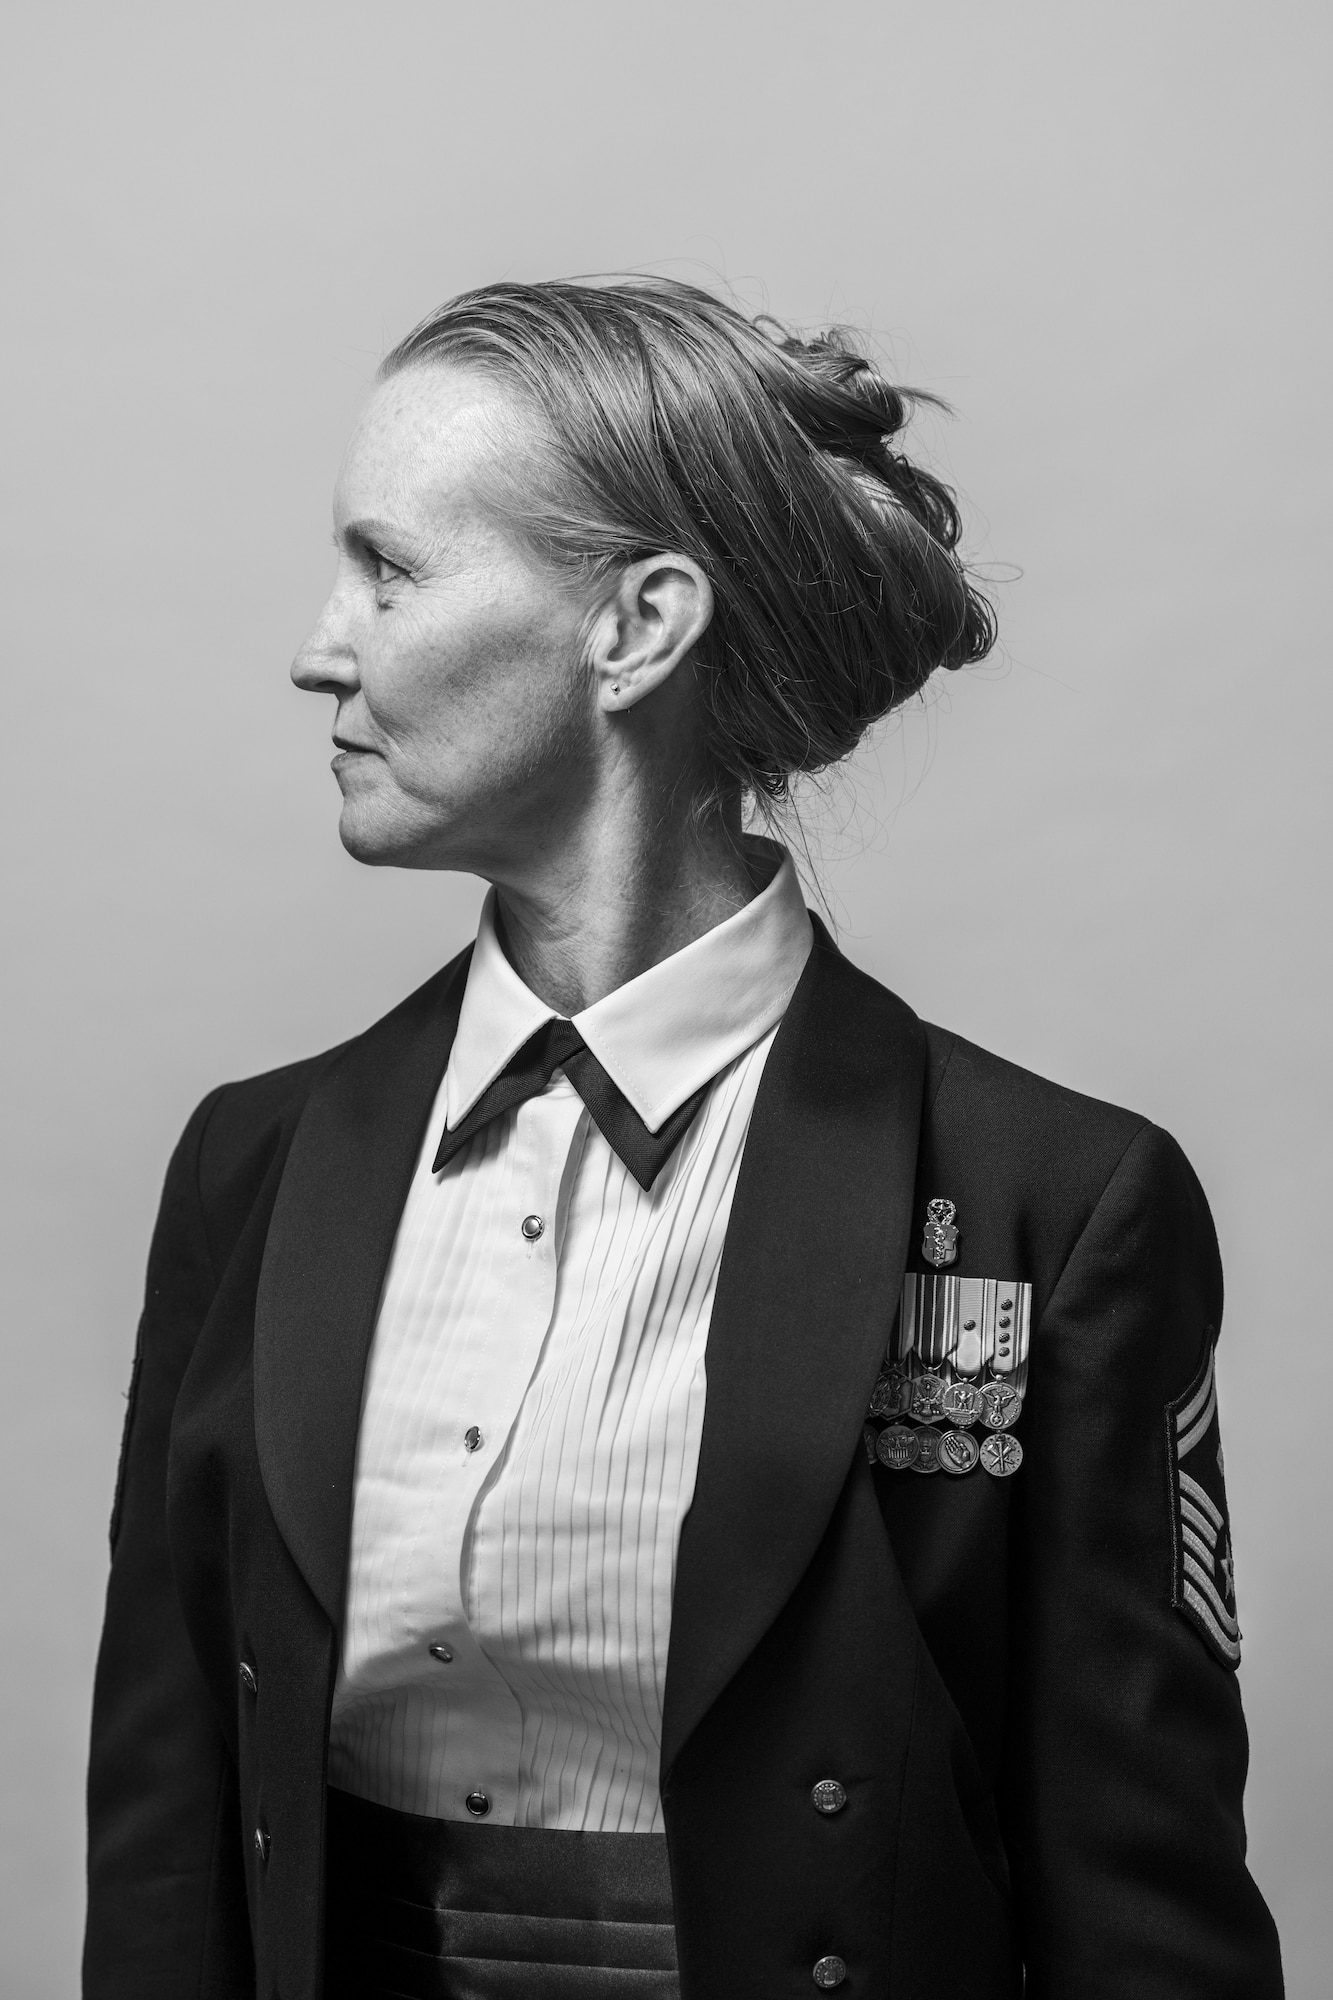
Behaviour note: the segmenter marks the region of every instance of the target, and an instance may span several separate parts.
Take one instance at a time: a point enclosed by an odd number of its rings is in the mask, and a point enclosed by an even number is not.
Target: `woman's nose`
[[[359,684],[356,657],[335,592],[297,652],[291,666],[291,678],[297,687],[312,692],[342,692]]]

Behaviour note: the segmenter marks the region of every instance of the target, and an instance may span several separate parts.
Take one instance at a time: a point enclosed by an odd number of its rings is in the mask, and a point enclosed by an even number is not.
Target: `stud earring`
[[[617,683],[612,685],[612,693],[615,695],[619,695],[620,691],[620,685]]]

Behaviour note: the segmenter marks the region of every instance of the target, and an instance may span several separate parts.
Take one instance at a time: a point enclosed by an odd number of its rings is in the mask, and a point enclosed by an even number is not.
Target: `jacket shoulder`
[[[217,1086],[206,1101],[207,1115],[200,1142],[201,1178],[208,1172],[225,1172],[248,1154],[264,1136],[295,1124],[318,1078],[352,1045],[350,1040],[298,1061]]]
[[[198,1107],[186,1135],[194,1137],[199,1197],[216,1251],[234,1240],[262,1187],[274,1169],[281,1167],[306,1104],[317,1087],[352,1051],[373,1051],[378,1040],[392,1040],[406,1022],[433,1009],[467,960],[465,951],[364,1032],[311,1056],[216,1088]]]
[[[191,1177],[214,1271],[222,1270],[271,1172],[280,1168],[311,1090],[349,1044],[344,1043],[311,1057],[217,1087],[197,1106],[178,1148],[172,1168]]]
[[[970,1250],[983,1259],[1003,1258],[1011,1241],[1045,1297],[1102,1204],[1157,1215],[1166,1234],[1196,1242],[1210,1269],[1216,1265],[1216,1240],[1205,1196],[1185,1155],[1172,1137],[1143,1114],[1073,1090],[1014,1064],[934,1024],[926,1024],[926,1077],[918,1192],[921,1208],[933,1194],[951,1197],[972,1226]],[[983,1217],[997,1227],[1000,1241],[988,1242],[992,1228],[978,1226]]]
[[[1081,1093],[1002,1057],[928,1021],[922,1024],[926,1039],[925,1100],[928,1118],[946,1123],[964,1118],[975,1141],[1028,1152],[1036,1146],[1057,1147],[1068,1168],[1084,1160],[1095,1172],[1097,1163],[1107,1160],[1112,1167],[1140,1134],[1151,1128],[1151,1121],[1142,1113]]]

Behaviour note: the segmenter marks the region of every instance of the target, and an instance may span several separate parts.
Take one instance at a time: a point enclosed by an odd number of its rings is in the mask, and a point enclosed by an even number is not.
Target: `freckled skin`
[[[408,371],[380,387],[350,442],[333,502],[339,565],[333,592],[292,668],[298,685],[336,695],[335,740],[355,747],[334,763],[343,796],[340,836],[355,858],[373,864],[502,872],[506,853],[518,859],[542,840],[557,839],[571,802],[592,777],[595,689],[585,662],[589,603],[492,516],[478,493],[478,478],[496,444],[487,420],[497,414],[498,395],[485,382],[440,372]]]
[[[475,872],[497,885],[506,950],[531,988],[562,1013],[573,1014],[733,914],[754,893],[740,839],[739,794],[701,824],[692,809],[704,763],[692,649],[712,619],[712,584],[696,562],[670,550],[646,557],[591,585],[549,562],[487,498],[491,491],[521,489],[538,450],[533,416],[496,380],[447,365],[406,368],[376,389],[348,447],[334,496],[338,568],[331,596],[291,668],[298,687],[335,696],[342,841],[355,858],[371,864]]]

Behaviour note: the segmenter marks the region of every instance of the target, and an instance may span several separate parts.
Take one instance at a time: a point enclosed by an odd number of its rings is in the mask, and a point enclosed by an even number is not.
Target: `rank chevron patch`
[[[1211,1342],[1204,1364],[1185,1395],[1167,1406],[1168,1457],[1171,1471],[1173,1555],[1172,1603],[1195,1627],[1225,1667],[1234,1670],[1240,1662],[1240,1629],[1237,1622],[1233,1558],[1216,1396],[1214,1352]]]

